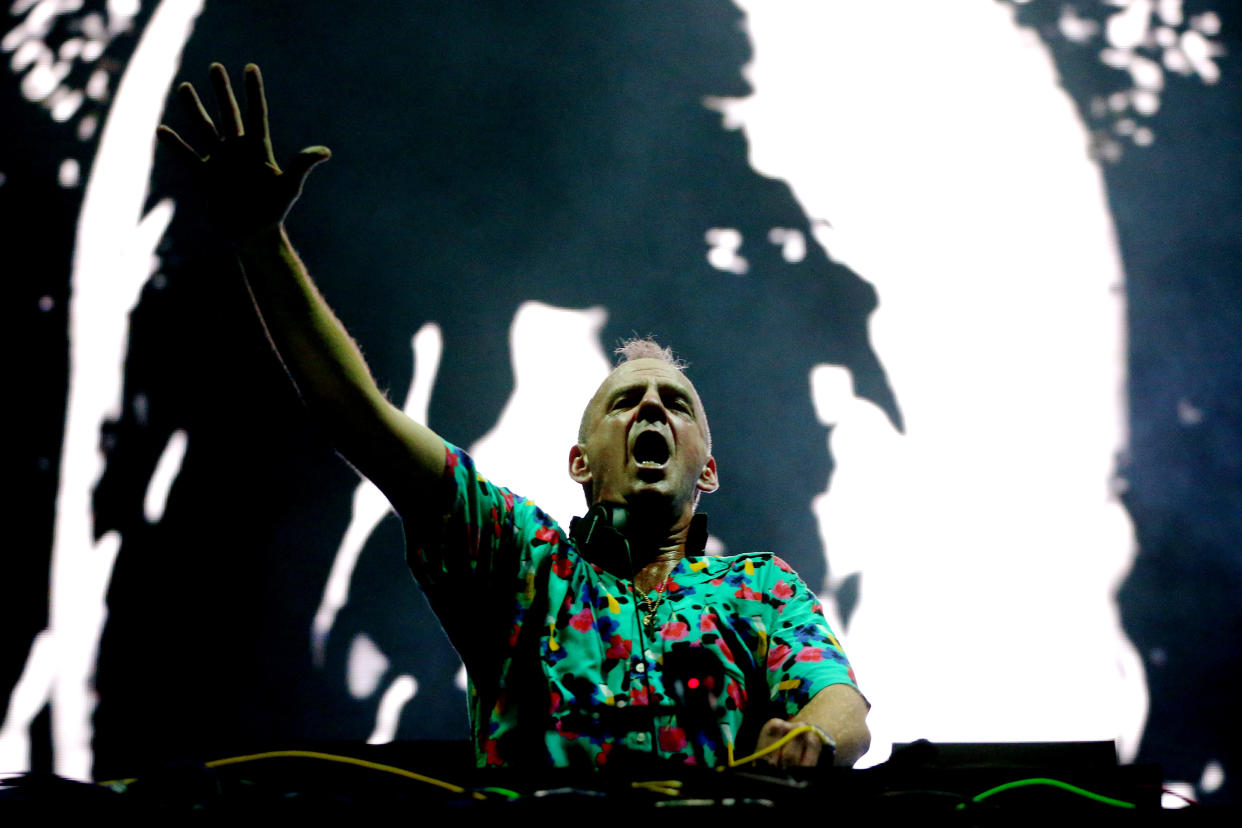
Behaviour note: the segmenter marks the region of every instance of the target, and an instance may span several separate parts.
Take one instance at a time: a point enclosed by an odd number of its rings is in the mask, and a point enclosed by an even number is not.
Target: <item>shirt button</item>
[[[635,735],[635,741],[641,744],[646,742],[646,734],[640,732]]]
[[[640,662],[635,664],[634,668],[636,672],[641,673],[645,673],[646,666],[644,662]]]
[[[628,702],[624,699],[617,699],[615,705],[616,707],[621,708],[625,708]]]

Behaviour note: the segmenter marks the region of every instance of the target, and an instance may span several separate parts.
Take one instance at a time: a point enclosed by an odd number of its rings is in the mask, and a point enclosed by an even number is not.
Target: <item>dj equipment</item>
[[[466,742],[410,742],[379,746],[355,744],[312,745],[310,750],[164,765],[131,779],[96,786],[39,774],[0,781],[0,824],[23,824],[21,818],[65,817],[158,819],[161,824],[227,824],[242,818],[313,816],[315,821],[401,816],[429,819],[530,817],[633,824],[634,816],[711,820],[703,826],[756,825],[756,821],[814,817],[816,821],[912,819],[949,826],[1034,824],[1069,815],[1108,825],[1158,824],[1181,813],[1160,811],[1161,771],[1154,765],[1119,766],[1111,743],[968,744],[915,743],[896,746],[889,762],[863,770],[826,767],[780,770],[761,765],[722,771],[656,762],[619,773],[587,769],[474,769]],[[1230,824],[1226,813],[1204,809],[1198,824]]]

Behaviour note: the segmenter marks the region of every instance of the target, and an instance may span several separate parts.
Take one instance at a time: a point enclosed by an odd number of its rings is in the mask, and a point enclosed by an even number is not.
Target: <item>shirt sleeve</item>
[[[512,644],[523,613],[534,598],[536,573],[550,550],[558,549],[559,527],[532,502],[490,482],[477,472],[473,460],[461,449],[446,442],[446,471],[434,490],[433,501],[415,526],[406,522],[407,562],[446,632],[473,675],[489,677]]]
[[[789,718],[794,716],[822,689],[835,684],[847,684],[858,689],[854,673],[841,645],[824,617],[821,606],[814,594],[789,566],[778,557],[773,556],[769,566],[770,571],[764,591],[773,608],[766,661],[768,683],[776,714]]]
[[[446,442],[445,473],[433,491],[434,502],[419,525],[406,527],[408,545],[407,564],[430,596],[448,590],[472,590],[480,588],[497,579],[516,575],[522,567],[522,550],[529,550],[537,539],[556,531],[550,519],[530,501],[488,480],[476,470],[474,462],[464,450]]]

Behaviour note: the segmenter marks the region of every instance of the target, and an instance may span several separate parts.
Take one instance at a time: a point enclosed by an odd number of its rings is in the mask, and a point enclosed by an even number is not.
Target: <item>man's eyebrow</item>
[[[671,380],[657,380],[657,390],[663,395],[672,395],[692,402],[694,398],[692,391],[683,385]],[[615,388],[606,397],[606,402],[610,404],[627,395],[639,391],[645,391],[648,383],[641,380],[634,380]]]
[[[661,384],[660,388],[661,392],[667,391],[672,396],[678,399],[686,402],[693,403],[694,399],[693,395],[689,389],[678,385],[665,385]]]
[[[620,385],[613,389],[611,393],[607,397],[608,401],[613,401],[630,393],[637,389],[642,387],[642,383],[631,382],[626,384]]]

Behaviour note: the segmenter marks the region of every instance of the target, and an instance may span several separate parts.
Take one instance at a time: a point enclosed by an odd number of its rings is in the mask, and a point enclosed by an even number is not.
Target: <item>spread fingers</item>
[[[182,139],[180,135],[170,128],[161,124],[157,129],[157,137],[163,145],[177,157],[181,163],[189,165],[200,163],[204,160],[197,152]]]
[[[212,119],[203,105],[193,85],[186,82],[179,85],[178,94],[185,110],[189,112],[193,123],[192,127],[204,140],[219,141],[219,135]]]
[[[226,68],[218,63],[213,63],[210,68],[209,74],[216,98],[221,120],[218,131],[221,138],[243,136],[244,129],[240,111]]]
[[[259,68],[254,64],[248,64],[245,69],[245,76],[247,108],[246,126],[253,132],[261,130],[266,134],[266,128],[268,113],[263,83]]]

